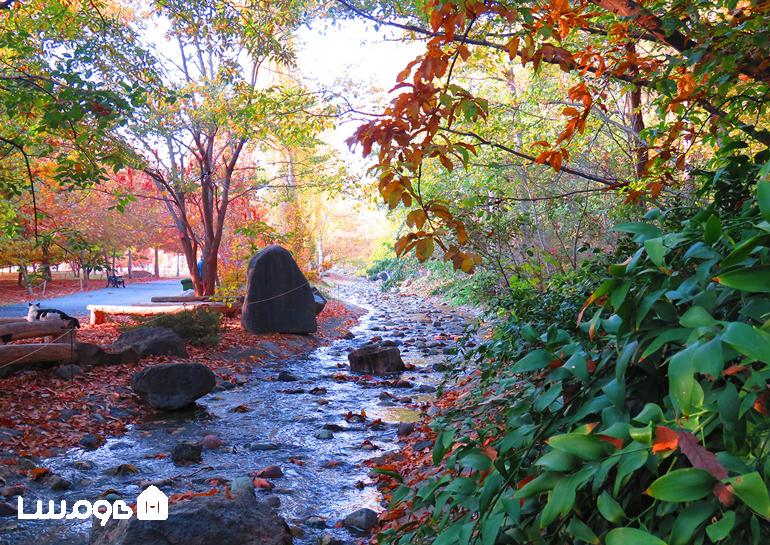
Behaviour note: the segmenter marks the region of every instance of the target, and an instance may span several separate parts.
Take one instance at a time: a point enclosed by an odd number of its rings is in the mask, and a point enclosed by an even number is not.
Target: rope
[[[74,330],[69,328],[65,333],[53,339],[50,343],[46,343],[40,347],[27,354],[16,359],[11,362],[0,365],[0,369],[13,365],[23,360],[28,358],[34,354],[40,351],[45,349],[50,344],[55,344],[56,341],[63,338],[67,335],[71,334]],[[74,352],[74,340],[75,339],[71,338],[70,343],[70,347]]]

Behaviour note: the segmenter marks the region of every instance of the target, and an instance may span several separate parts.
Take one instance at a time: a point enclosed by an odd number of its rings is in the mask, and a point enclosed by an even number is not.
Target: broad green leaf
[[[528,353],[528,354],[517,362],[513,367],[512,371],[518,373],[528,372],[542,369],[548,365],[554,358],[552,354],[547,350],[539,349]]]
[[[704,241],[708,244],[712,244],[719,240],[722,234],[722,228],[720,220],[717,215],[714,214],[709,217],[704,226]]]
[[[753,359],[761,361],[765,363],[770,363],[770,334],[757,328],[741,322],[731,322],[727,326],[722,336],[722,341],[730,346],[740,353],[745,355]]]
[[[668,540],[669,545],[686,545],[691,542],[696,531],[713,513],[715,508],[713,504],[709,502],[699,502],[688,507],[679,514],[673,524],[670,536]]]
[[[716,324],[716,320],[701,306],[693,306],[680,318],[679,323],[684,327],[688,328],[709,327]]]
[[[644,241],[644,247],[650,259],[657,267],[665,267],[665,257],[669,250],[664,244],[662,236],[652,239],[648,239]]]
[[[607,491],[603,491],[597,499],[597,508],[603,517],[610,522],[616,523],[624,519],[626,515],[623,509],[620,505]]]
[[[739,498],[749,507],[759,515],[770,521],[770,496],[766,484],[758,472],[753,472],[747,474],[732,478],[727,481],[732,485],[734,494]]]
[[[749,239],[735,247],[733,250],[720,264],[723,269],[739,263],[748,258],[755,249],[762,246],[766,246],[770,244],[770,235],[765,234],[763,235],[758,235]]]
[[[560,516],[564,516],[570,512],[574,505],[576,497],[576,483],[574,479],[566,478],[558,482],[550,493],[548,501],[541,514],[540,521],[540,527],[544,528],[548,526]]]
[[[770,293],[770,265],[764,264],[734,270],[722,273],[716,277],[716,281],[722,285],[743,291],[749,292]]]
[[[766,221],[770,221],[770,182],[766,181],[762,181],[757,184],[757,200],[761,214]]]
[[[706,527],[706,532],[709,538],[713,542],[717,542],[727,537],[733,529],[735,523],[736,515],[734,511],[727,511],[721,519]]]
[[[715,478],[703,469],[693,468],[685,468],[672,471],[655,480],[645,492],[650,496],[661,501],[674,502],[696,501],[708,495],[714,486]]]
[[[614,495],[618,495],[624,479],[643,466],[647,460],[650,452],[641,444],[633,442],[623,449],[629,451],[622,454],[617,470],[615,485],[613,491]]]
[[[483,471],[490,468],[492,464],[490,458],[477,449],[472,449],[472,450],[458,458],[458,462],[461,466],[478,471]]]
[[[600,545],[600,540],[592,530],[586,524],[576,517],[573,517],[567,527],[567,533],[579,540],[594,545]]]
[[[605,536],[605,545],[667,545],[664,541],[645,531],[634,528],[618,528],[612,530]]]
[[[694,345],[676,354],[669,360],[668,369],[670,394],[677,404],[679,408],[684,415],[689,415],[698,410],[702,407],[704,393],[702,388],[695,377],[694,359],[693,357],[698,345]]]
[[[568,434],[556,435],[546,441],[552,448],[572,454],[586,461],[595,461],[607,455],[611,447],[607,442],[603,441],[596,437],[577,433],[570,433]]]
[[[637,222],[635,223],[622,223],[613,227],[612,230],[622,232],[638,235],[635,239],[638,242],[642,242],[646,239],[649,238],[659,237],[662,233],[660,229],[652,224]]]
[[[569,453],[554,449],[540,457],[534,464],[542,467],[549,471],[553,471],[564,472],[573,470],[580,465],[580,458]]]

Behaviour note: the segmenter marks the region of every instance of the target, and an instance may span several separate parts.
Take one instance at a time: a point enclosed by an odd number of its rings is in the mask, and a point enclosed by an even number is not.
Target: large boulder
[[[312,287],[312,292],[315,306],[314,310],[317,317],[324,309],[328,301],[327,300],[316,287]]]
[[[212,391],[217,383],[214,373],[206,366],[198,363],[168,363],[148,367],[132,375],[132,388],[143,400],[155,409],[166,410],[178,410],[193,404],[196,400]]]
[[[140,327],[128,331],[122,334],[113,344],[113,348],[119,351],[129,348],[133,348],[141,358],[154,355],[163,356],[174,356],[186,358],[188,357],[184,342],[178,334],[169,328],[161,327]]]
[[[385,375],[397,373],[405,370],[405,366],[402,360],[398,347],[371,345],[353,351],[348,354],[348,358],[350,363],[351,371],[377,375]]]
[[[197,497],[170,505],[167,520],[140,520],[136,517],[120,520],[110,519],[103,528],[100,521],[94,518],[89,541],[90,545],[208,545],[215,544],[238,545],[291,545],[292,537],[286,522],[265,503],[257,501],[252,487],[244,487],[237,490],[234,500],[222,495]]]
[[[271,245],[257,253],[249,262],[247,277],[247,291],[242,310],[241,320],[244,329],[253,333],[293,333],[300,334],[317,332],[317,323],[315,317],[315,303],[309,283],[297,265],[289,251],[277,245]]]

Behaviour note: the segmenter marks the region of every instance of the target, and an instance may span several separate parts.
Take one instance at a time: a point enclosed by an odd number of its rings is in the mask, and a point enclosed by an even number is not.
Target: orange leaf
[[[618,450],[623,449],[623,441],[622,439],[609,436],[600,434],[596,436],[603,441],[611,444]]]
[[[675,450],[678,446],[678,440],[676,432],[665,426],[656,426],[655,431],[655,440],[652,447],[652,452],[657,453],[671,450]]]

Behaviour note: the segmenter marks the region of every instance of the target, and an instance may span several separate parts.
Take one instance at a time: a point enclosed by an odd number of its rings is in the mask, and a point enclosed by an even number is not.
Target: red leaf
[[[677,435],[680,449],[689,460],[693,467],[703,469],[707,471],[718,480],[727,479],[727,472],[723,465],[718,461],[715,454],[709,451],[701,445],[696,436],[689,432],[683,431],[679,431]]]
[[[734,497],[732,485],[728,484],[726,485],[723,483],[719,482],[715,484],[713,489],[713,493],[721,503],[727,507],[731,507],[734,502]]]
[[[601,440],[613,445],[618,450],[623,448],[623,441],[622,439],[600,434],[596,436]]]
[[[652,447],[652,452],[657,453],[676,449],[678,445],[677,433],[665,426],[656,426],[655,431],[655,440]]]

